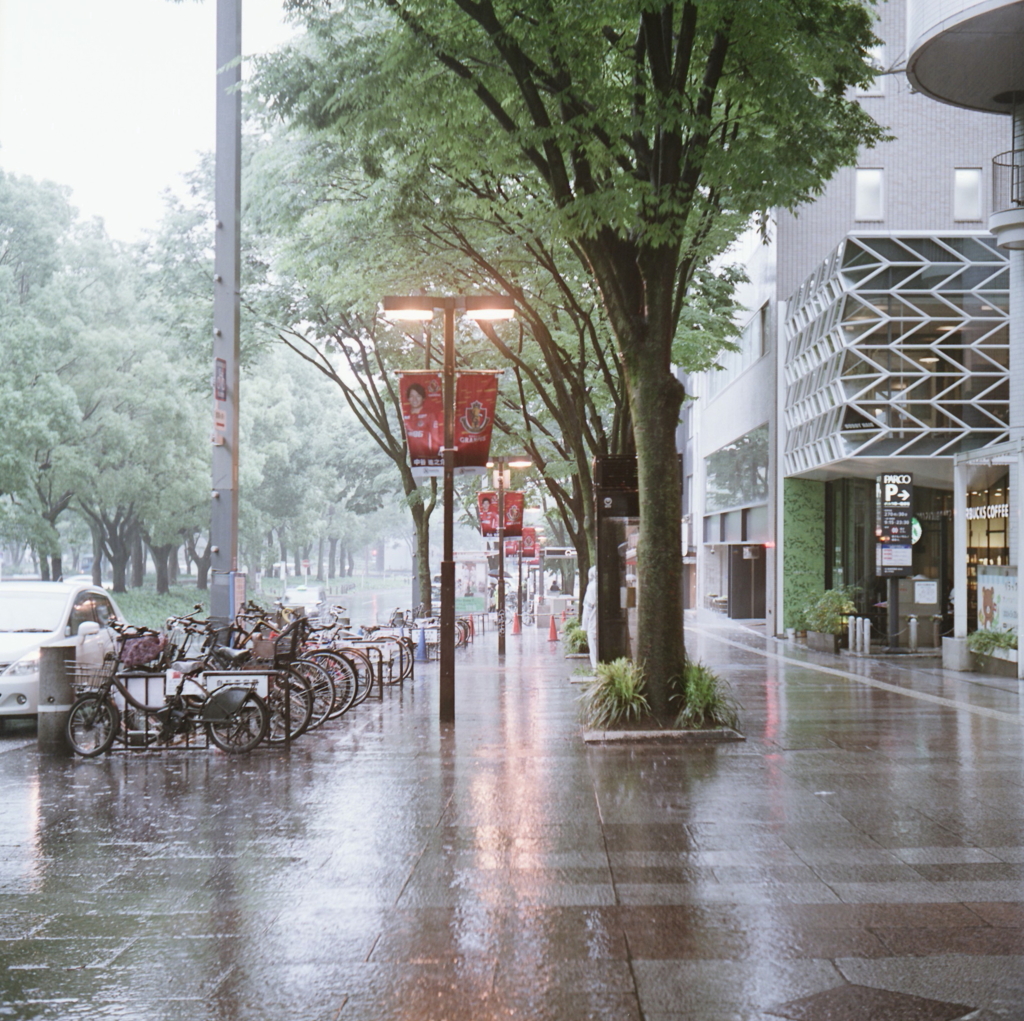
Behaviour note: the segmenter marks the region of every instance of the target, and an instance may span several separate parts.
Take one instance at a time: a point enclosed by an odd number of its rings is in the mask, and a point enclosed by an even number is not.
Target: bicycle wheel
[[[270,725],[266,740],[274,744],[296,739],[307,729],[312,716],[313,704],[312,687],[309,681],[299,673],[289,667],[277,669],[272,679],[266,704],[270,712]]]
[[[86,757],[94,757],[107,751],[113,743],[120,724],[120,716],[116,707],[109,701],[90,691],[79,697],[72,706],[65,725],[65,733],[68,742],[76,754]]]
[[[336,695],[335,684],[330,671],[320,660],[318,653],[314,651],[307,654],[293,664],[293,668],[303,675],[312,685],[313,707],[308,729],[314,729],[322,724],[327,718],[333,707]]]
[[[330,661],[334,678],[335,700],[329,719],[335,720],[344,713],[348,712],[355,704],[359,693],[359,672],[347,656],[333,650],[324,650],[325,659]]]
[[[368,656],[359,649],[352,647],[346,647],[343,654],[357,671],[357,690],[352,705],[358,705],[367,698],[375,678],[372,664]]]
[[[250,693],[244,700],[238,710],[225,720],[205,723],[206,732],[210,741],[220,749],[230,754],[247,753],[257,746],[267,733],[270,720],[270,713],[264,700],[254,693]]]

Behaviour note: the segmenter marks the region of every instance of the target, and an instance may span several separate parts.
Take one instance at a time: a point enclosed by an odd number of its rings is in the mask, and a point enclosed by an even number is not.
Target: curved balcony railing
[[[1024,149],[1016,149],[999,154],[993,158],[993,179],[992,212],[996,213],[1024,206]]]

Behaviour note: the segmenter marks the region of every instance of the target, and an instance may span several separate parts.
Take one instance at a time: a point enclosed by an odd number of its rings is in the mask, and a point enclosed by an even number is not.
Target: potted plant
[[[844,587],[826,590],[806,614],[808,648],[838,654],[839,649],[846,644],[844,640],[849,616],[856,613],[856,606],[852,598],[855,590]]]

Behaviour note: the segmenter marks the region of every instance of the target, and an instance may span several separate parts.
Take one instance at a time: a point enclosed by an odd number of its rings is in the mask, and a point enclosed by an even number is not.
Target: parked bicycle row
[[[98,756],[119,743],[123,748],[204,747],[211,743],[230,753],[248,752],[265,740],[270,744],[290,742],[347,712],[371,696],[375,686],[380,698],[384,687],[413,677],[414,663],[413,641],[388,627],[369,626],[353,630],[339,613],[319,625],[301,615],[289,620],[248,603],[229,628],[197,617],[197,612],[169,619],[163,631],[115,623],[117,646],[96,669],[76,675],[79,696],[71,707],[65,730],[70,745],[79,755]]]

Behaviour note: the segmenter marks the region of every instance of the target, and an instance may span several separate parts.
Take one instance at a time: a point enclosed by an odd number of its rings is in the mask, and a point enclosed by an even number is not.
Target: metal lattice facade
[[[958,452],[1008,440],[1008,261],[991,236],[849,235],[788,301],[785,329],[786,439],[784,472],[792,477],[850,457],[949,457]]]

